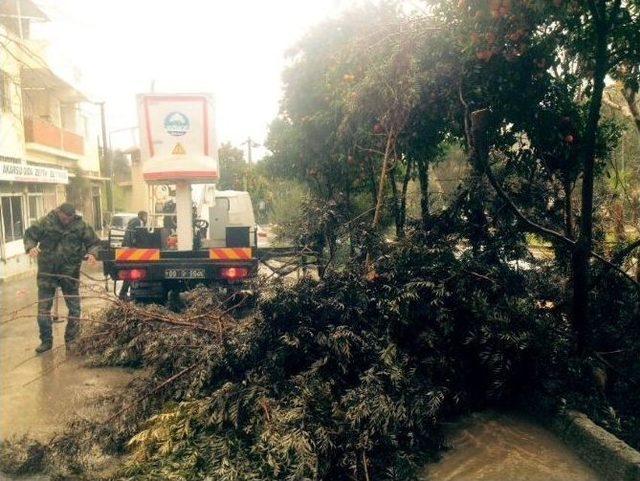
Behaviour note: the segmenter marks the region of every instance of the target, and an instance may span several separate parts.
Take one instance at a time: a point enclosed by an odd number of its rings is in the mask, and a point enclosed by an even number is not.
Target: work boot
[[[43,341],[35,350],[37,354],[43,353],[47,351],[52,349],[52,341]]]

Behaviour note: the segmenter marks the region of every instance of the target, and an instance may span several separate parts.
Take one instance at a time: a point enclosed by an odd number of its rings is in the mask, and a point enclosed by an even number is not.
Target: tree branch
[[[486,175],[490,183],[500,198],[505,202],[520,221],[535,231],[545,236],[551,237],[573,248],[576,244],[576,242],[560,233],[539,224],[526,217],[498,182],[493,173],[489,164],[489,154],[486,136],[486,124],[489,113],[489,109],[484,109],[475,111],[471,113],[471,128],[472,140],[477,151],[478,162],[481,169]]]
[[[628,279],[636,288],[640,293],[640,283],[632,277],[622,268],[598,254],[590,250],[590,255],[596,259],[602,262],[606,267],[604,272],[599,276],[595,280],[591,288],[600,280],[603,275],[611,269],[614,269]]]
[[[634,250],[640,246],[640,239],[636,240],[628,245],[623,249],[614,255],[611,261],[615,264],[619,264]]]
[[[495,178],[488,161],[489,157],[487,149],[486,140],[482,138],[486,132],[485,124],[489,111],[485,110],[475,111],[471,114],[471,120],[473,135],[473,140],[479,150],[478,160],[490,183],[498,195],[503,200],[516,216],[519,220],[535,231],[543,235],[549,236],[563,243],[573,249],[577,246],[577,242],[551,229],[545,227],[533,221],[526,217]],[[592,250],[588,250],[588,255],[598,260],[606,265],[609,269],[613,268],[634,284],[634,286],[640,290],[640,284],[621,268]],[[624,252],[627,254],[640,245],[640,240],[628,245]]]
[[[524,223],[541,234],[547,235],[561,241],[572,248],[576,246],[576,242],[553,230],[547,228],[528,219],[518,208],[513,201],[498,183],[487,162],[485,166],[485,171],[490,182],[498,194],[507,204],[516,216]],[[602,275],[609,271],[608,270],[613,269],[617,271],[625,277],[640,291],[640,283],[634,279],[623,269],[614,263],[618,258],[618,262],[636,248],[640,246],[640,239],[625,248],[624,253],[621,257],[616,256],[612,261],[607,260],[599,254],[593,251],[589,251],[589,255],[594,258],[605,264],[606,268]],[[594,283],[598,282],[601,276],[599,276]]]
[[[484,167],[488,180],[498,195],[509,207],[519,220],[534,230],[541,234],[552,237],[571,247],[575,246],[575,241],[554,230],[545,227],[527,218],[515,204],[497,181],[487,162]]]

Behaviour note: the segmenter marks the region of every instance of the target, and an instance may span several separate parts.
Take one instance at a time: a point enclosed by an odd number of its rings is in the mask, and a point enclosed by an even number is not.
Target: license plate
[[[205,269],[201,268],[172,268],[170,269],[165,269],[165,279],[205,279]]]

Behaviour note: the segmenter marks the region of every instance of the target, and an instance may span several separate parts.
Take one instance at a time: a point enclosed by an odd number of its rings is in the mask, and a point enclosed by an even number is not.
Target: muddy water
[[[512,415],[491,413],[481,413],[469,417],[450,427],[448,439],[452,449],[446,452],[440,462],[427,466],[423,477],[423,481],[597,481],[601,479],[587,466],[561,441],[548,431],[536,424],[524,418]]]
[[[65,322],[54,324],[54,350],[37,356],[33,350],[39,343],[35,311],[36,292],[35,278],[0,283],[0,440],[15,435],[29,434],[45,440],[50,434],[64,426],[67,421],[77,414],[98,419],[103,414],[96,406],[96,400],[112,390],[122,387],[128,383],[134,374],[121,369],[92,369],[84,366],[84,359],[67,354],[63,340]],[[102,306],[104,302],[86,298],[82,306],[85,314]],[[90,282],[81,288],[81,294],[91,296],[91,290],[100,286]],[[60,316],[66,316],[66,310],[61,301]]]

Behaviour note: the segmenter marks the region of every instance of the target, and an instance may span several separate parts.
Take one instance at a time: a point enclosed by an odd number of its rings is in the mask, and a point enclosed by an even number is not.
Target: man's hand
[[[31,258],[36,259],[40,253],[41,251],[38,246],[31,248],[28,252],[28,254]]]
[[[97,262],[97,260],[95,256],[91,254],[89,254],[85,256],[85,260],[87,261],[90,266],[95,266]]]

